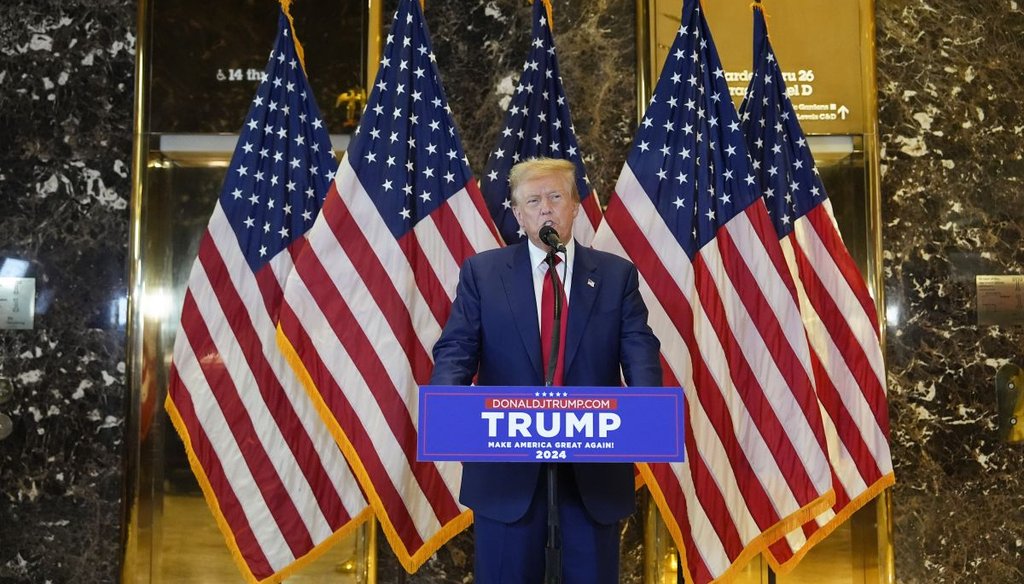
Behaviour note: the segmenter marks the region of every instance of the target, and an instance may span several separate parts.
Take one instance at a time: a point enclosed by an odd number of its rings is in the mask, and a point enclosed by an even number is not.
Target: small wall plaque
[[[976,275],[977,299],[977,323],[987,325],[1019,325],[1024,324],[1024,275]]]
[[[34,325],[35,295],[35,278],[24,278],[2,277],[0,281],[0,329],[12,330],[17,329],[32,329]]]

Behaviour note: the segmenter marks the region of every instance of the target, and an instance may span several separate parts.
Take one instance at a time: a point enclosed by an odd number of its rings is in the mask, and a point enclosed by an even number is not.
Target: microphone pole
[[[547,543],[545,553],[545,584],[561,584],[562,580],[561,541],[557,489],[557,463],[550,462],[546,464],[547,484]],[[554,296],[552,338],[548,368],[545,381],[545,387],[552,387],[557,364],[560,342],[560,328],[563,299],[563,289],[556,268],[556,246],[548,244],[551,248],[546,259],[552,280]]]

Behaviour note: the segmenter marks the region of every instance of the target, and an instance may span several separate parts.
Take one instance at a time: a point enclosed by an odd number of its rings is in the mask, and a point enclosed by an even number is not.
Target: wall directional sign
[[[865,95],[868,90],[863,72],[863,59],[870,56],[871,45],[861,46],[872,39],[862,39],[862,13],[868,9],[867,0],[767,0],[763,2],[771,42],[784,75],[791,100],[805,134],[857,135],[866,133]],[[752,26],[753,18],[749,1],[702,1],[715,43],[720,55],[733,99],[738,107],[752,75]],[[655,0],[654,20],[655,52],[652,65],[659,73],[678,28],[682,0]]]
[[[2,277],[0,281],[0,330],[32,329],[34,322],[35,298],[35,278]]]

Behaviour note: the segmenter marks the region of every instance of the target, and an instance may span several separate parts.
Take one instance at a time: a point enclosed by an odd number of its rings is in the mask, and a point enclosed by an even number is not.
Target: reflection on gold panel
[[[203,584],[221,584],[240,580],[239,573],[224,542],[223,536],[215,524],[203,498],[197,495],[169,495],[164,497],[164,508],[162,552],[153,582],[165,582]],[[284,581],[288,583],[304,583],[358,584],[366,581],[361,557],[365,550],[365,544],[359,536],[343,540],[318,559]]]

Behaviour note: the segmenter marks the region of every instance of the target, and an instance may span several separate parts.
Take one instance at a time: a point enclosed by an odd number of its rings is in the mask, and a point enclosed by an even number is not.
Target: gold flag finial
[[[547,19],[549,28],[553,31],[553,25],[552,6],[549,0],[541,0],[544,5],[547,15]]]
[[[293,0],[279,0],[281,8],[285,16],[287,17],[292,37],[300,63],[305,72],[304,55],[304,50],[296,35],[293,18],[290,12],[290,7]]]
[[[768,24],[769,16],[766,11],[762,3],[762,0],[752,0],[750,6],[751,10],[759,10],[761,11],[765,21],[765,29],[768,36],[770,39],[770,30]]]

